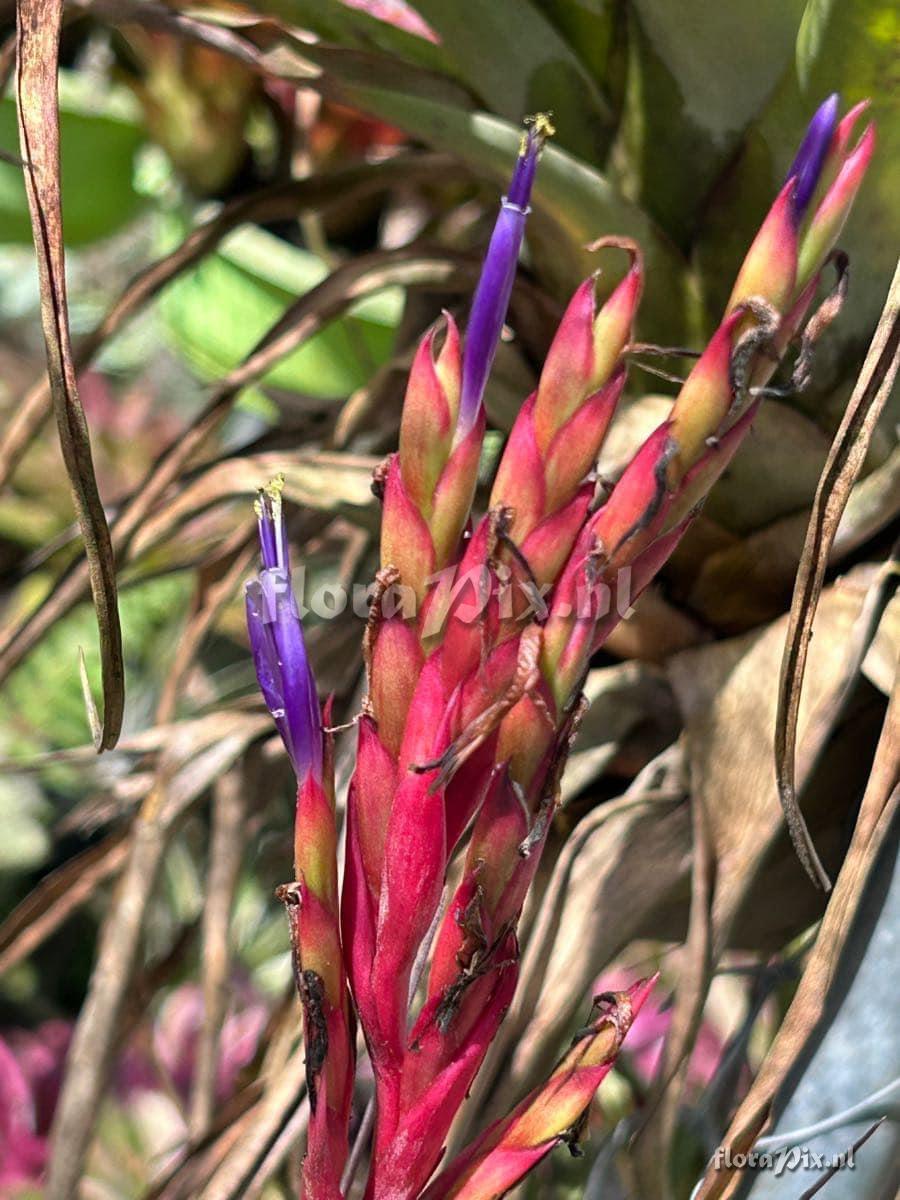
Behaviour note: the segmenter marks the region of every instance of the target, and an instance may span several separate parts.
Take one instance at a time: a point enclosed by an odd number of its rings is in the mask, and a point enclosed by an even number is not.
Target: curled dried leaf
[[[801,691],[816,608],[822,590],[831,547],[851,491],[864,462],[875,427],[890,393],[900,364],[900,262],[861,373],[825,465],[814,502],[795,586],[780,676],[775,735],[775,760],[779,796],[794,847],[809,877],[827,892],[831,883],[817,855],[796,798],[795,757]]]
[[[124,707],[124,672],[114,556],[110,534],[94,471],[88,427],[78,394],[68,324],[60,183],[57,76],[62,7],[60,0],[20,0],[18,7],[18,47],[17,106],[26,190],[38,263],[42,319],[50,387],[63,456],[80,530],[84,541],[90,584],[99,627],[104,707],[102,722],[98,716],[82,666],[82,677],[93,739],[97,751],[114,747],[120,734]]]

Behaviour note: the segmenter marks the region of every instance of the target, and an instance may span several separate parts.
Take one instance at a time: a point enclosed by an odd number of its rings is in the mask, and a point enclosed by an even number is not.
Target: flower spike
[[[575,292],[549,350],[536,390],[525,401],[509,434],[484,516],[470,519],[486,422],[483,393],[507,307],[542,140],[551,132],[546,118],[536,118],[528,131],[494,230],[464,339],[449,316],[424,337],[410,370],[397,451],[375,475],[383,505],[381,558],[364,641],[368,691],[359,717],[356,767],[348,790],[343,885],[339,900],[332,752],[322,726],[293,595],[279,481],[260,494],[258,513],[263,568],[247,588],[248,623],[259,683],[298,774],[294,883],[284,889],[304,1020],[311,1116],[304,1168],[304,1200],[342,1200],[354,1071],[354,1016],[358,1017],[374,1076],[376,1111],[365,1200],[496,1200],[558,1145],[576,1143],[594,1092],[610,1068],[653,981],[605,997],[549,1079],[435,1176],[453,1122],[513,998],[519,971],[518,923],[560,803],[562,773],[583,712],[582,688],[593,655],[678,546],[711,489],[747,436],[767,392],[765,385],[801,328],[873,150],[871,125],[851,148],[852,129],[864,106],[838,121],[835,95],[813,117],[790,172],[746,256],[724,317],[663,419],[613,483],[597,488],[596,459],[624,387],[644,273],[638,246],[622,238],[602,240],[630,253],[630,269],[601,307],[592,277]],[[458,845],[462,846],[460,875],[447,875]]]
[[[307,1086],[311,1112],[303,1171],[303,1200],[342,1200],[340,1177],[348,1151],[348,1134],[355,1064],[353,1021],[340,940],[332,752],[324,734],[313,675],[307,657],[298,609],[291,585],[291,573],[282,498],[284,479],[280,476],[259,492],[256,508],[263,568],[245,587],[247,619],[252,652],[261,691],[287,749],[297,778],[294,841],[294,881],[277,889],[287,912],[295,980],[303,1010]]]

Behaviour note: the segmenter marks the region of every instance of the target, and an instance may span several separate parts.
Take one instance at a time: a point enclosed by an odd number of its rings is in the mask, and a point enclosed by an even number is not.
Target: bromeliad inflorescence
[[[369,696],[358,722],[357,762],[348,795],[343,889],[338,899],[335,808],[330,756],[293,594],[279,484],[262,491],[258,504],[263,570],[247,587],[247,619],[259,683],[298,776],[294,883],[284,888],[304,1023],[311,1114],[302,1184],[308,1200],[340,1200],[352,1101],[355,1019],[361,1026],[375,1079],[376,1115],[366,1197],[370,1200],[500,1197],[559,1142],[570,1140],[650,988],[648,980],[608,998],[549,1079],[435,1176],[451,1127],[512,998],[518,974],[517,923],[558,803],[560,778],[581,710],[581,688],[591,657],[679,544],[706,495],[747,434],[780,359],[801,331],[875,145],[872,125],[850,146],[863,103],[838,122],[838,98],[830,97],[814,116],[789,174],[744,261],[722,322],[680,389],[668,416],[641,446],[609,494],[598,498],[592,471],[624,386],[644,274],[639,248],[624,239],[604,239],[630,254],[626,276],[599,309],[593,277],[576,290],[552,343],[535,393],[523,404],[497,471],[487,512],[473,523],[471,513],[485,427],[483,394],[508,305],[541,148],[551,129],[545,117],[530,123],[493,233],[463,338],[449,314],[424,337],[411,369],[397,450],[377,476],[383,502],[381,568],[364,643]],[[449,864],[460,851],[455,890],[441,910]],[[414,606],[384,604],[397,587],[414,597]],[[411,1011],[425,959],[421,1003]],[[431,586],[450,569],[451,588]],[[794,377],[809,361],[804,343]]]

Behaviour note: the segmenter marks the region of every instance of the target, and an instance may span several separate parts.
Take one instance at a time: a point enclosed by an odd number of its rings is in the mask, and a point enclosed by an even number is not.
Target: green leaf
[[[875,324],[890,283],[900,239],[900,95],[897,84],[900,59],[900,9],[894,0],[808,0],[797,45],[798,92],[807,114],[829,91],[839,91],[847,108],[868,96],[873,101],[869,117],[876,122],[878,140],[875,155],[840,243],[850,253],[852,274],[850,311],[841,313],[840,326],[848,336],[864,336]],[[764,129],[774,137],[779,111],[768,113]],[[778,167],[787,166],[779,146]],[[794,98],[785,96],[785,110]]]
[[[561,34],[596,80],[604,80],[604,86],[608,88],[607,71],[615,27],[616,9],[615,0],[537,0],[537,6]]]
[[[595,80],[558,31],[530,0],[496,0],[479,4],[448,4],[443,0],[418,0],[417,8],[440,36],[442,49],[450,57],[457,77],[492,111],[516,123],[533,111],[551,111],[558,129],[559,145],[596,162],[604,148],[612,113]]]
[[[138,123],[124,111],[121,102],[99,108],[96,96],[90,97],[74,73],[61,72],[60,99],[61,171],[65,243],[76,247],[109,236],[137,215],[145,201],[133,187],[134,159],[146,136]],[[31,242],[31,231],[21,167],[0,161],[0,242]],[[0,98],[0,148],[18,154],[18,138],[14,97]]]
[[[255,5],[257,11],[281,18],[292,26],[302,26],[326,40],[342,47],[364,50],[375,48],[398,57],[409,63],[435,70],[445,70],[448,65],[447,56],[439,45],[428,39],[406,31],[373,16],[361,9],[347,5],[338,0],[263,0]]]
[[[785,176],[808,121],[818,104],[833,90],[842,93],[842,111],[870,96],[878,140],[874,157],[839,244],[850,254],[850,298],[817,352],[814,387],[819,379],[833,387],[853,371],[877,320],[888,289],[900,238],[900,172],[900,92],[889,82],[895,78],[900,57],[900,10],[892,0],[809,0],[797,40],[797,63],[789,66],[782,81],[731,170],[711,197],[698,256],[712,313],[717,312],[726,301],[736,269],[753,234]]]
[[[665,0],[632,0],[629,49],[629,75],[621,137],[627,163],[622,176],[630,195],[640,202],[679,243],[688,243],[703,199],[750,123],[758,116],[790,63],[803,8],[803,0],[761,0],[752,4],[721,4],[711,0],[687,0],[675,6]]]
[[[293,300],[311,289],[328,274],[328,268],[317,256],[292,246],[258,228],[246,226],[227,238],[217,253],[207,258],[194,270],[174,282],[162,295],[161,308],[172,340],[204,378],[216,379],[235,367]],[[390,292],[356,305],[347,318],[333,323],[305,345],[278,363],[263,381],[279,388],[320,399],[345,396],[368,380],[373,370],[389,358],[401,305],[400,293]]]
[[[602,173],[550,142],[543,151],[532,201],[534,211],[529,225],[528,242],[543,273],[564,299],[585,276],[601,266],[610,285],[621,275],[620,263],[608,252],[601,261],[585,250],[585,244],[605,234],[633,237],[640,243],[647,263],[646,290],[640,317],[641,335],[669,341],[684,338],[693,321],[694,300],[684,260],[641,208],[622,197]],[[430,145],[454,154],[474,172],[494,178],[500,190],[507,181],[520,144],[520,127],[487,113],[465,111],[439,101],[362,83],[342,81],[341,96],[348,103],[393,123]]]

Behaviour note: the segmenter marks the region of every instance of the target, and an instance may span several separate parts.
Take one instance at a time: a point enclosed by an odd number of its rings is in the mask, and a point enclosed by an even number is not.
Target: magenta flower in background
[[[0,1195],[11,1196],[19,1188],[39,1181],[45,1165],[47,1153],[47,1137],[38,1132],[36,1104],[31,1084],[16,1055],[4,1039],[0,1037]]]
[[[32,1030],[17,1028],[6,1030],[0,1038],[0,1196],[14,1196],[20,1189],[40,1186],[47,1160],[49,1133],[55,1111],[73,1028],[71,1021],[49,1020]],[[139,1034],[121,1051],[114,1068],[114,1097],[127,1114],[130,1099],[140,1093],[165,1091],[171,1082],[185,1105],[189,1100],[196,1063],[197,1044],[204,1017],[202,990],[195,984],[185,984],[172,991],[166,998],[151,1031],[153,1054],[148,1053],[146,1041]],[[234,981],[231,990],[233,1001],[220,1033],[216,1102],[221,1104],[234,1094],[241,1071],[254,1059],[270,1013],[266,1005],[251,987]],[[168,1078],[161,1078],[160,1065]]]
[[[72,1023],[61,1019],[53,1019],[44,1022],[34,1030],[12,1029],[5,1032],[7,1044],[14,1054],[27,1081],[33,1098],[37,1133],[44,1134],[48,1133],[56,1105],[73,1029]]]
[[[190,1094],[196,1063],[197,1046],[204,1019],[203,990],[196,984],[183,984],[166,998],[153,1028],[153,1044],[155,1052],[182,1099],[186,1102]],[[249,989],[232,987],[233,1002],[222,1026],[220,1035],[216,1090],[216,1101],[221,1104],[234,1093],[240,1072],[253,1060],[268,1019],[268,1008]]]

